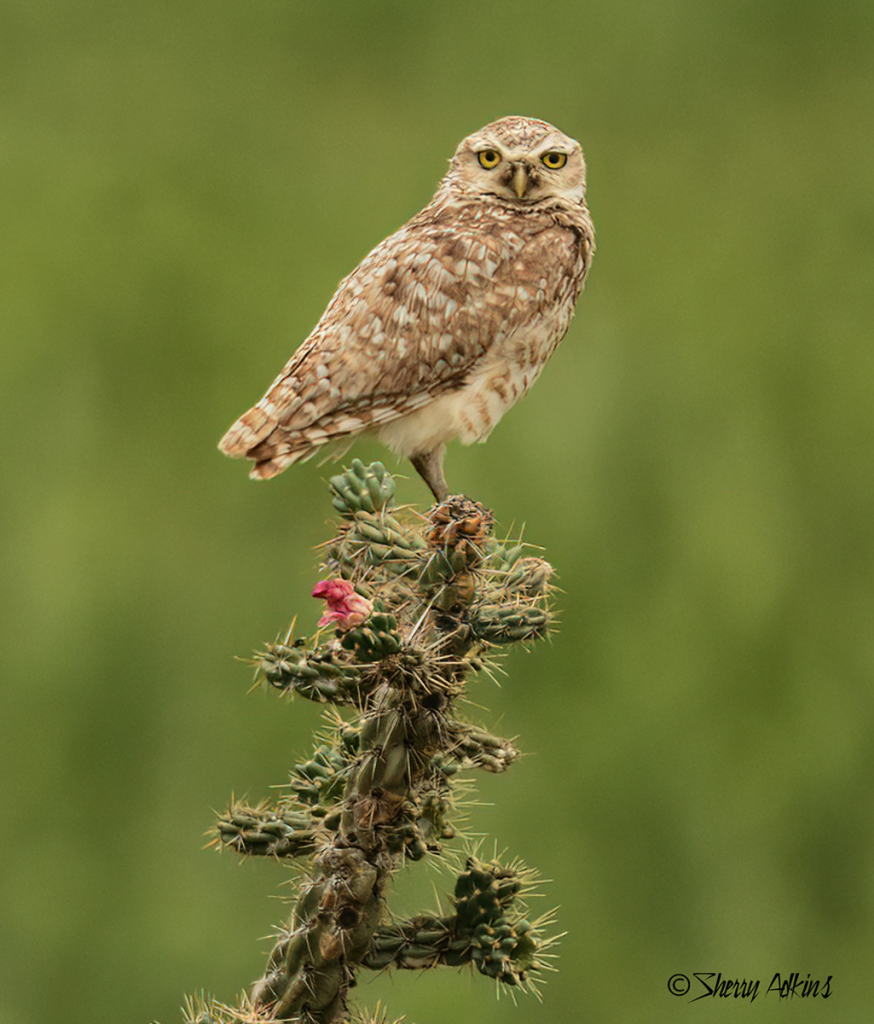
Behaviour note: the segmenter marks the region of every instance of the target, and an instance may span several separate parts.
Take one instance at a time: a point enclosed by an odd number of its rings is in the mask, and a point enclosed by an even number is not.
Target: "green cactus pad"
[[[554,574],[554,568],[544,559],[533,557],[527,557],[514,562],[507,573],[504,586],[509,590],[535,597],[546,595],[549,590],[550,582]]]
[[[333,506],[344,518],[353,518],[357,512],[366,512],[373,513],[389,507],[396,491],[396,483],[381,462],[374,462],[366,466],[358,459],[353,459],[350,468],[330,479],[330,487]]]
[[[264,652],[257,656],[256,663],[259,675],[271,686],[284,692],[293,692],[322,703],[329,702],[337,704],[358,704],[361,698],[362,676],[359,668],[345,660],[345,653],[335,640],[310,650],[305,646],[291,646],[284,644],[268,644]]]
[[[476,609],[470,620],[470,624],[475,636],[486,643],[498,645],[540,639],[547,634],[549,626],[549,615],[545,609],[536,605],[523,605],[482,605]]]
[[[397,619],[391,614],[375,611],[366,622],[360,626],[351,628],[342,635],[341,642],[343,648],[353,653],[361,663],[372,663],[400,652],[402,641],[398,629]]]
[[[255,856],[296,857],[312,854],[316,848],[318,824],[310,813],[302,810],[277,812],[265,807],[251,807],[241,804],[236,804],[218,818],[216,827],[217,837],[221,844],[229,847],[242,854]]]
[[[464,767],[480,767],[497,774],[504,771],[521,755],[512,741],[493,735],[478,727],[464,723],[456,723],[456,728],[451,749],[452,756]]]
[[[520,544],[515,545],[499,541],[494,538],[489,538],[484,547],[485,555],[483,563],[483,567],[489,570],[505,572],[521,557],[524,551],[524,546]]]

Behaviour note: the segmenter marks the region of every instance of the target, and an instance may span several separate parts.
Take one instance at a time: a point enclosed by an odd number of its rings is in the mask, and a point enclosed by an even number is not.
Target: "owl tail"
[[[252,479],[268,479],[278,474],[292,464],[312,457],[321,445],[321,438],[308,437],[305,432],[289,430],[267,417],[263,410],[256,406],[245,413],[231,427],[219,442],[219,449],[225,454],[233,458],[248,458],[256,463],[249,474]]]
[[[233,458],[240,458],[249,457],[250,452],[270,435],[277,426],[276,422],[268,417],[263,410],[255,406],[242,415],[230,428],[221,439],[218,446],[223,453]]]
[[[249,474],[251,479],[264,480],[276,476],[289,466],[299,461],[305,460],[315,454],[315,450],[305,450],[271,457],[266,459],[260,459],[256,456],[251,456],[258,459]]]

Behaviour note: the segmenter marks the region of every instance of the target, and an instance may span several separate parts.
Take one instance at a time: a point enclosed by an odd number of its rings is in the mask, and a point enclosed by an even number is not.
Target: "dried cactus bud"
[[[493,514],[482,505],[465,497],[453,496],[433,508],[429,514],[427,540],[430,547],[449,553],[459,553],[469,567],[480,561],[494,522]]]

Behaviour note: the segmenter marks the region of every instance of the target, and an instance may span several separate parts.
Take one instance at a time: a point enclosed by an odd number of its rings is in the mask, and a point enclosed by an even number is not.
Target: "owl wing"
[[[428,209],[374,249],[340,285],[316,327],[279,374],[260,401],[233,425],[219,445],[227,455],[255,458],[272,457],[271,434],[281,435],[283,452],[305,457],[322,444],[404,416],[460,384],[491,347],[519,328],[553,298],[535,266],[543,259],[529,259],[530,240],[507,229],[486,233],[478,222],[469,225],[428,213]],[[536,246],[538,258],[550,240],[541,238]],[[551,229],[567,237],[566,229]]]

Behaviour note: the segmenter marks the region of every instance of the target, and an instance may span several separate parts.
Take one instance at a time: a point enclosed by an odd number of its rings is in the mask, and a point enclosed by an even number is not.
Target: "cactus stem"
[[[508,992],[536,991],[536,975],[550,968],[554,911],[530,921],[524,901],[532,897],[535,877],[520,861],[482,860],[476,844],[460,857],[443,844],[464,837],[454,820],[472,805],[470,782],[459,775],[473,768],[502,773],[521,756],[514,740],[496,736],[459,716],[459,705],[475,706],[466,689],[469,675],[482,672],[493,681],[505,673],[494,657],[504,648],[544,638],[551,627],[552,568],[541,557],[525,556],[520,542],[493,538],[493,514],[471,499],[453,495],[422,514],[393,506],[395,483],[382,465],[354,462],[330,481],[331,501],[341,520],[333,539],[320,547],[324,570],[314,593],[327,603],[315,634],[295,638],[296,618],[283,635],[255,656],[256,685],[266,684],[286,697],[304,697],[327,708],[310,757],[294,766],[278,800],[248,804],[234,799],[218,819],[210,845],[250,856],[271,856],[299,862],[304,873],[295,885],[289,921],[277,931],[264,974],[235,1008],[201,999],[187,1002],[188,1024],[251,1024],[279,1020],[310,1024],[389,1024],[381,1008],[366,1015],[347,1007],[359,970],[424,969],[471,966]],[[455,865],[454,892],[434,911],[402,921],[388,914],[387,903],[392,877],[404,863],[430,856]]]

